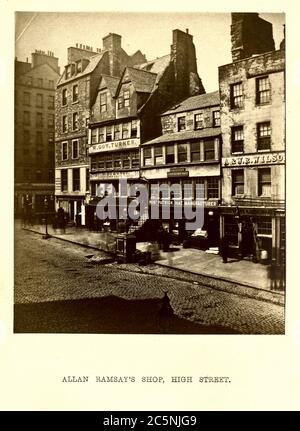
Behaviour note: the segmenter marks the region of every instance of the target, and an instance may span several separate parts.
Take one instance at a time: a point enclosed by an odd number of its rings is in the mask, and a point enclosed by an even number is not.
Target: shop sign
[[[107,180],[114,179],[127,178],[134,179],[138,179],[139,177],[139,171],[126,171],[122,172],[110,171],[109,172],[105,172],[93,174],[90,175],[90,180],[98,180],[109,179]]]
[[[136,148],[138,148],[140,143],[140,139],[138,138],[134,138],[130,139],[126,139],[117,141],[104,142],[99,144],[92,145],[89,149],[89,154],[97,153],[102,152],[118,150]]]
[[[262,165],[283,164],[285,163],[285,152],[275,152],[277,153],[257,154],[251,154],[243,156],[222,158],[222,167],[250,166]]]
[[[175,168],[170,168],[170,171],[166,173],[168,178],[173,177],[185,177],[189,176],[189,171],[185,170],[187,169],[183,167],[173,167]]]

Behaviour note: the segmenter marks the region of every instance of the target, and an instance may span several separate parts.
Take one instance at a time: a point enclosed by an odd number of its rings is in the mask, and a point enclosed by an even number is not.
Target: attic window
[[[101,112],[106,112],[107,110],[107,93],[105,92],[106,93],[101,93],[100,96],[100,112],[103,113]]]
[[[65,69],[66,71],[65,75],[66,73],[66,79],[70,78],[71,76],[71,67],[69,64],[68,67],[67,65]]]
[[[126,107],[130,106],[129,105],[130,94],[129,91],[124,91],[123,96],[124,94],[124,106]]]
[[[77,69],[76,73],[81,73],[82,71],[82,64],[81,60],[77,62],[76,65],[76,69]]]
[[[122,109],[123,107],[123,97],[118,97],[118,109]]]

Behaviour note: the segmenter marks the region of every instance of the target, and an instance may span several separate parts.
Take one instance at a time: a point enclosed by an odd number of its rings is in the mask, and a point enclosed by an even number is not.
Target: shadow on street
[[[144,334],[237,334],[238,332],[226,327],[211,325],[212,326],[200,325],[173,315],[164,315],[162,308],[162,300],[158,298],[139,300],[128,300],[114,296],[86,299],[20,304],[14,305],[14,333],[77,333]]]

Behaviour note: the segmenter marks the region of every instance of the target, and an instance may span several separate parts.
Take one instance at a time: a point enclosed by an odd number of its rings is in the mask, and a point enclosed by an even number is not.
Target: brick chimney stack
[[[54,53],[50,51],[46,52],[40,50],[36,50],[35,52],[31,54],[32,62],[31,60],[32,66],[33,68],[43,64],[47,64],[53,68],[59,74],[58,58],[54,56]]]
[[[272,24],[259,17],[258,13],[231,13],[232,22],[231,26],[232,58],[233,62],[246,58],[253,56],[251,55],[260,54],[275,50],[275,46],[273,36]]]

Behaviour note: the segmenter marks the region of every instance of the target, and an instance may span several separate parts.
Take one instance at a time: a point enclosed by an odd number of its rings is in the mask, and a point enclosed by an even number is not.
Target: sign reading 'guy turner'
[[[89,150],[89,154],[97,153],[102,152],[123,149],[139,148],[140,139],[138,138],[133,138],[131,139],[126,139],[118,141],[113,141],[92,145]]]
[[[275,152],[277,153],[251,154],[243,156],[229,157],[222,157],[222,167],[246,166],[264,165],[277,164],[285,164],[285,152]]]

